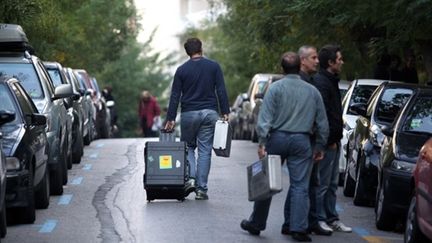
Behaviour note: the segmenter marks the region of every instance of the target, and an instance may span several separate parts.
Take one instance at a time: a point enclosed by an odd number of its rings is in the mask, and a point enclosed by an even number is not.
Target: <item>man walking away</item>
[[[340,141],[342,137],[342,131],[343,127],[341,99],[338,84],[340,80],[339,76],[343,63],[342,54],[340,48],[334,45],[325,45],[319,52],[318,56],[320,64],[320,70],[314,77],[314,81],[316,86],[320,92],[324,102],[330,131],[326,146],[325,155],[324,159],[319,162],[319,185],[316,194],[316,205],[318,224],[323,228],[327,230],[346,232],[351,232],[352,228],[345,226],[340,220],[336,208],[336,192],[338,187],[339,171],[338,163],[341,146]]]
[[[189,175],[191,179],[186,184],[186,196],[195,189],[194,178],[196,178],[196,200],[208,200],[207,190],[208,191],[207,183],[211,164],[211,159],[212,147],[215,124],[219,117],[218,111],[219,107],[224,118],[227,122],[229,111],[229,104],[222,71],[218,63],[207,58],[203,57],[201,41],[197,38],[189,38],[184,45],[185,50],[190,59],[177,69],[173,81],[165,129],[170,130],[174,129],[177,107],[181,102],[181,117],[180,121],[181,135],[181,141],[186,141],[188,153],[187,158],[189,162]],[[198,148],[198,156],[196,160],[195,156],[195,149]]]
[[[290,187],[285,202],[290,204],[290,229],[292,238],[298,241],[312,241],[307,233],[308,223],[309,201],[308,190],[313,158],[319,161],[323,156],[323,147],[328,137],[328,126],[323,101],[317,89],[313,86],[301,80],[299,75],[300,59],[296,53],[288,52],[282,56],[281,64],[286,76],[279,81],[271,85],[264,99],[258,119],[257,128],[259,140],[258,154],[260,158],[264,157],[266,152],[270,154],[280,155],[282,160],[287,160],[287,164],[290,174]],[[265,200],[256,201],[250,218],[241,222],[241,228],[254,235],[259,235],[261,231],[265,229],[272,197]],[[316,142],[315,151],[312,151],[310,135],[314,125],[316,129]]]

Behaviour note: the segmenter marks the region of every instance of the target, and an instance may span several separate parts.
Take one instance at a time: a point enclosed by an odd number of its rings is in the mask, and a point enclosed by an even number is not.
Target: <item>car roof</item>
[[[62,67],[60,63],[56,62],[44,61],[43,63],[46,68],[49,69],[60,69]]]
[[[352,82],[345,80],[340,80],[338,84],[339,88],[348,89]]]

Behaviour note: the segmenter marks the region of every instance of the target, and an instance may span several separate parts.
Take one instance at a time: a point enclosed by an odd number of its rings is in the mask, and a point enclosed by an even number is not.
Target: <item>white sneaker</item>
[[[324,221],[318,221],[318,224],[320,228],[326,231],[334,232],[333,231],[333,229]]]
[[[345,225],[341,221],[337,220],[335,221],[331,223],[330,222],[330,227],[335,231],[344,232],[348,233],[352,232],[352,228]]]

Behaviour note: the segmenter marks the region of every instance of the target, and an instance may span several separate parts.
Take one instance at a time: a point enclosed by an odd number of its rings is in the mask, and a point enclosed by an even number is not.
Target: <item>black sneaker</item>
[[[311,242],[312,240],[309,236],[308,234],[301,232],[291,232],[291,235],[294,240],[301,242]]]
[[[209,198],[206,192],[199,190],[197,190],[196,193],[195,200],[208,200]]]
[[[191,178],[187,181],[186,182],[184,188],[184,197],[187,197],[190,193],[194,192],[196,188],[195,187],[195,180]]]
[[[252,235],[257,235],[257,237],[260,233],[260,230],[255,228],[250,222],[251,221],[246,220],[242,220],[241,224],[240,225],[243,230],[247,231]]]

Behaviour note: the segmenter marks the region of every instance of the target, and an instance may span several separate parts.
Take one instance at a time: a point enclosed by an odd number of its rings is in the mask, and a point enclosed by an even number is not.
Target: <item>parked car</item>
[[[79,102],[82,107],[82,137],[84,145],[89,145],[94,138],[93,134],[95,130],[94,121],[95,108],[92,101],[91,96],[91,92],[87,90],[86,85],[85,87],[84,82],[78,74],[70,67],[65,68],[66,72],[66,77],[70,80],[74,90],[74,92],[78,92],[81,96]]]
[[[351,82],[346,80],[340,80],[338,84],[341,97],[341,101],[343,100],[351,84]]]
[[[432,138],[430,138],[420,150],[416,166],[413,172],[413,176],[411,180],[412,194],[409,208],[407,216],[404,239],[404,243],[431,242],[432,240],[432,201],[431,197],[432,193]],[[430,119],[429,122],[429,130],[430,132]]]
[[[5,199],[6,193],[6,157],[3,151],[2,139],[3,135],[0,131],[0,238],[4,238],[7,232],[6,209],[6,203]],[[15,118],[15,113],[11,111],[0,110],[0,127],[5,124],[11,122],[16,119]]]
[[[411,191],[410,181],[415,164],[418,158],[419,151],[423,145],[432,135],[432,87],[428,88],[417,88],[414,93],[400,113],[395,121],[395,126],[385,126],[381,129],[385,137],[381,150],[378,171],[378,183],[375,207],[377,228],[383,230],[393,230],[399,219],[404,219],[408,210],[410,201]]]
[[[73,95],[72,87],[68,84],[63,84],[55,88],[43,64],[39,58],[28,53],[27,45],[20,43],[28,43],[25,34],[19,26],[15,25],[8,25],[4,28],[0,28],[0,45],[3,49],[0,53],[0,72],[5,75],[11,76],[17,78],[30,96],[40,113],[46,116],[47,120],[46,132],[48,139],[49,152],[48,163],[50,171],[50,178],[51,192],[56,195],[63,194],[63,185],[67,183],[68,176],[67,171],[67,155],[68,147],[67,140],[68,136],[67,123],[67,111],[64,105],[63,99]],[[17,47],[8,49],[11,45],[12,38]]]
[[[339,160],[339,184],[343,186],[344,181],[347,157],[347,145],[348,139],[356,123],[358,116],[348,109],[351,105],[358,103],[367,103],[369,99],[374,91],[385,80],[363,79],[357,79],[352,82],[349,87],[342,101],[343,117],[343,136],[341,140],[341,146]]]
[[[77,127],[73,127],[75,117],[74,116],[74,100],[79,99],[80,94],[74,93],[74,95],[70,97],[63,99],[64,105],[67,110],[67,118],[66,122],[67,134],[67,168],[70,169],[72,168],[73,160],[74,160],[72,151],[73,139],[73,128],[77,129]],[[68,84],[63,68],[60,63],[54,62],[42,62],[47,70],[50,77],[53,85],[55,88],[61,86],[59,85]],[[72,87],[73,88],[72,84],[70,84]],[[76,131],[75,134],[76,136]]]
[[[231,111],[229,117],[229,122],[232,128],[233,132],[233,139],[242,139],[243,137],[243,123],[246,122],[242,119],[245,117],[244,112],[243,105],[244,103],[247,99],[247,93],[243,93],[239,94],[231,107]]]
[[[344,190],[344,194],[348,196],[354,196],[353,201],[356,206],[365,206],[372,205],[375,200],[377,183],[377,178],[380,150],[384,137],[381,131],[382,127],[391,125],[399,111],[405,104],[412,94],[416,86],[408,84],[400,83],[384,82],[373,93],[367,104],[363,103],[355,103],[348,108],[355,114],[359,115],[355,127],[348,140],[348,159],[345,173]]]
[[[49,182],[49,176],[47,164],[49,150],[45,128],[47,119],[44,115],[40,114],[31,99],[17,79],[0,76],[0,114],[11,113],[15,113],[15,117],[11,122],[1,125],[0,130],[3,135],[2,142],[2,149],[6,157],[7,182],[6,183],[6,206],[8,211],[13,208],[17,208],[18,218],[25,223],[33,223],[35,220],[35,208],[47,208],[49,204],[50,187]]]
[[[256,74],[252,80],[251,86],[248,93],[249,101],[251,106],[251,110],[246,109],[248,120],[247,125],[248,123],[248,130],[250,133],[250,137],[252,142],[258,142],[258,136],[256,132],[256,128],[260,107],[265,94],[271,84],[284,77],[283,75],[279,74]]]
[[[96,78],[92,77],[91,79],[92,83],[92,88],[93,86],[96,93],[95,96],[96,96],[98,101],[99,101],[99,104],[96,121],[96,126],[98,137],[99,138],[107,138],[111,137],[111,130],[112,132],[111,123],[111,117],[110,110],[107,105],[106,102],[105,97],[104,97],[97,81]]]

